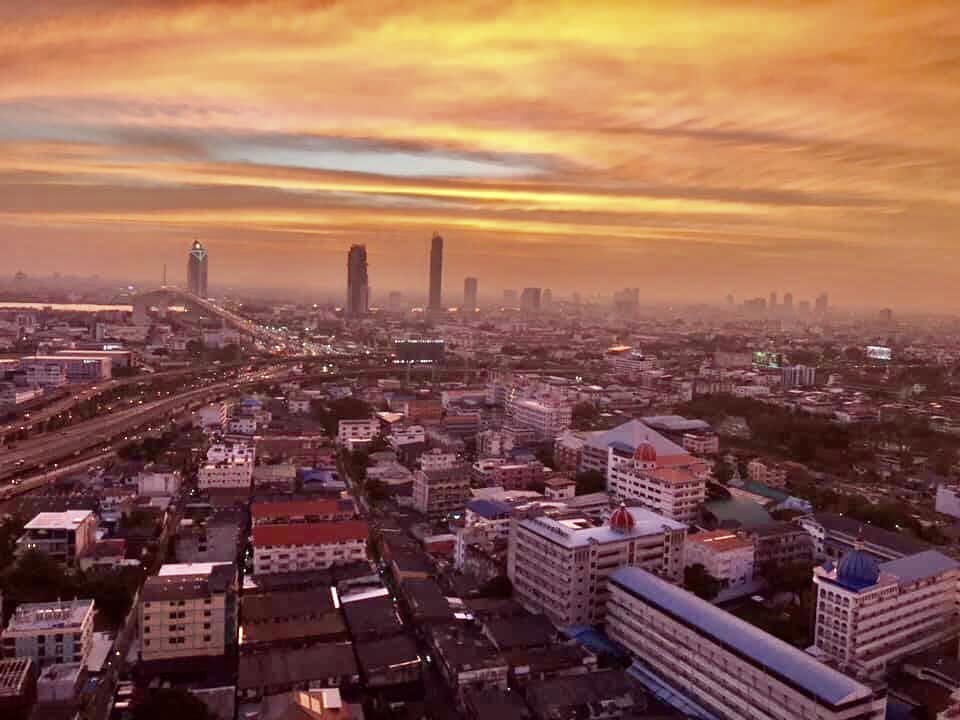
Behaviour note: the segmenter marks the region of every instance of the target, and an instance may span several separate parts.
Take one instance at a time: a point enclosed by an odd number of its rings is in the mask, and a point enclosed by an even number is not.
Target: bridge
[[[148,313],[151,308],[156,308],[161,315],[165,314],[171,305],[181,305],[203,311],[218,318],[226,325],[264,344],[269,351],[280,352],[294,350],[295,346],[281,333],[269,329],[249,319],[227,309],[208,299],[201,297],[175,286],[164,286],[155,290],[143,292],[133,297],[133,320],[135,324],[142,325],[148,323]]]

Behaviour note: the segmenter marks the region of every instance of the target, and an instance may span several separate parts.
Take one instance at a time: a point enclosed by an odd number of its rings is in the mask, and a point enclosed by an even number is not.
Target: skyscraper
[[[208,297],[208,255],[207,251],[199,241],[195,239],[188,254],[187,283],[188,292],[199,297],[204,298]]]
[[[816,313],[821,314],[825,314],[828,310],[828,294],[824,292],[824,293],[819,294],[815,301],[815,309]]]
[[[464,281],[464,296],[463,307],[464,311],[476,311],[478,304],[478,282],[476,277],[467,277]]]
[[[793,303],[794,299],[792,293],[789,292],[783,295],[783,309],[787,314],[792,313],[793,309]]]
[[[771,292],[769,296],[768,308],[771,312],[777,309],[777,292]]]
[[[429,300],[428,309],[432,311],[440,311],[442,308],[442,275],[443,253],[443,238],[436,232],[431,240],[430,263],[430,273]]]
[[[532,287],[523,289],[520,300],[520,306],[522,311],[527,312],[538,312],[541,308],[541,289]]]
[[[366,245],[352,245],[348,253],[347,278],[347,298],[346,315],[352,317],[358,317],[366,315],[369,307],[369,290]]]

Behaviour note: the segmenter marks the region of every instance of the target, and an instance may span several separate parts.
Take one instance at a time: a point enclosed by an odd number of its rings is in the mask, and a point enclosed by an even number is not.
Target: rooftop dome
[[[635,521],[631,513],[627,509],[623,503],[611,515],[609,521],[609,525],[612,530],[623,533],[628,533],[634,530],[635,525]]]
[[[878,580],[880,572],[878,564],[874,558],[858,547],[846,555],[839,564],[836,577],[837,582],[846,588],[857,591],[874,585]]]
[[[655,447],[649,441],[644,441],[638,445],[634,454],[634,459],[641,462],[656,462],[657,458],[657,453]]]

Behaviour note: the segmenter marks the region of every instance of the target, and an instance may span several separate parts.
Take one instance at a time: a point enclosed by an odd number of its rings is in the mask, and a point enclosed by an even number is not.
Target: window
[[[210,642],[211,640],[211,636],[209,635],[204,635],[203,638],[204,642]]]
[[[211,625],[210,623],[204,623],[203,625],[203,629],[210,629]]]

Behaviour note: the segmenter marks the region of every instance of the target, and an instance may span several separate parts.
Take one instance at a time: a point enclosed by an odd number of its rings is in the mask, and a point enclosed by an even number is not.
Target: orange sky
[[[707,299],[792,290],[799,299],[826,289],[837,302],[956,309],[960,203],[960,17],[950,2],[799,2],[747,0],[604,2],[201,1],[57,0],[27,4],[0,1],[0,242],[6,269],[156,278],[166,261],[172,281],[180,281],[190,240],[196,235],[209,247],[211,284],[337,288],[344,284],[347,247],[366,241],[374,291],[426,289],[428,237],[437,229],[447,238],[445,284],[449,302],[457,302],[464,274],[479,275],[482,295],[525,284],[588,292],[636,285],[647,298]]]

